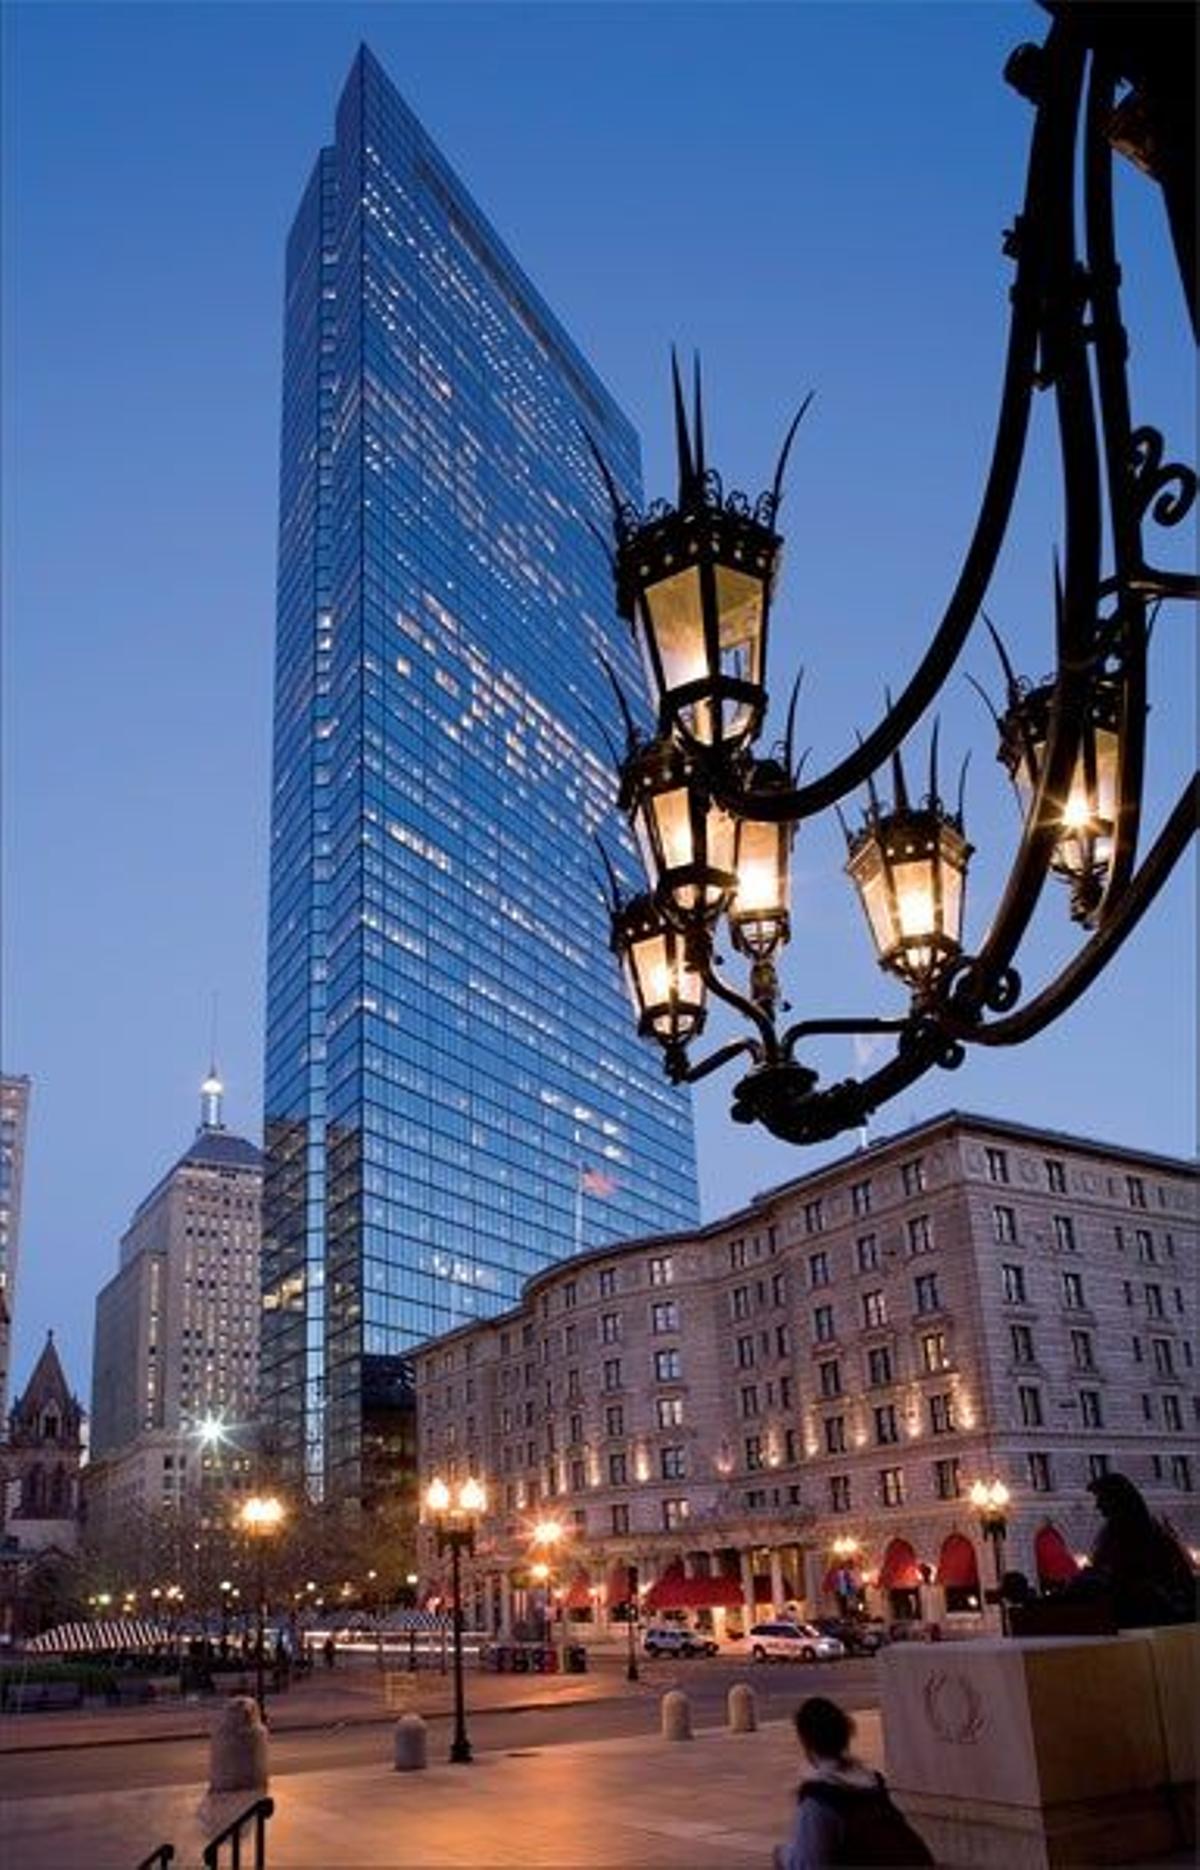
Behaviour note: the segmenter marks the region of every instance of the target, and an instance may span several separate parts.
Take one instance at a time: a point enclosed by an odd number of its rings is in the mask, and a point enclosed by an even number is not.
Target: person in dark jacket
[[[801,1704],[794,1717],[797,1734],[812,1771],[799,1786],[792,1834],[788,1843],[775,1849],[775,1870],[826,1870],[826,1866],[931,1865],[935,1861],[922,1840],[893,1803],[882,1775],[867,1767],[850,1752],[855,1723],[837,1704],[823,1697],[811,1697]]]
[[[1137,1486],[1122,1473],[1108,1473],[1087,1484],[1104,1522],[1093,1546],[1089,1570],[1080,1581],[1079,1595],[1100,1591],[1111,1594],[1118,1627],[1128,1629],[1197,1621],[1197,1579],[1182,1545],[1164,1522],[1155,1518]]]

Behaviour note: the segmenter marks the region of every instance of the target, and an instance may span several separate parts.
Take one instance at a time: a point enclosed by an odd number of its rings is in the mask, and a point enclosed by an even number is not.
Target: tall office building
[[[635,433],[366,49],[359,51],[339,104],[334,144],[320,153],[290,236],[287,260],[266,1090],[263,1389],[282,1455],[313,1493],[369,1498],[372,1470],[394,1468],[408,1349],[432,1334],[513,1304],[526,1277],[584,1244],[689,1222],[696,1207],[689,1103],[661,1081],[658,1060],[634,1038],[606,940],[594,838],[615,835],[610,762],[598,721],[614,716],[601,654],[633,695],[640,686],[632,645],[614,620],[606,552],[607,502],[581,430],[586,425],[629,493],[639,489]]]
[[[90,1461],[85,1473],[85,1510],[90,1540],[103,1547],[137,1529],[151,1531],[162,1516],[183,1508],[202,1519],[227,1518],[230,1493],[246,1485],[253,1472],[257,1403],[262,1157],[255,1144],[226,1130],[222,1117],[222,1085],[212,1074],[201,1089],[201,1122],[190,1145],[139,1205],[121,1241],[119,1270],[97,1296],[93,1358]]]
[[[30,1090],[29,1077],[0,1075],[0,1438],[4,1434],[8,1419],[8,1391],[13,1305],[18,1261],[26,1131]]]

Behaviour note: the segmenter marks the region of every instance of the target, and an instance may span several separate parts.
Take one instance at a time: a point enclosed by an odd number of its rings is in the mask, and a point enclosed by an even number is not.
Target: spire
[[[214,1062],[210,1067],[209,1073],[201,1087],[201,1119],[199,1127],[200,1132],[219,1131],[224,1129],[222,1113],[223,1084],[219,1076]]]

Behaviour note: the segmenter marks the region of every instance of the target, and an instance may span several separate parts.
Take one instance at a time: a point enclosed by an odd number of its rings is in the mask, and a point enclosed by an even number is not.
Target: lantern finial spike
[[[997,731],[1000,727],[1000,717],[985,688],[972,676],[968,673],[966,677],[967,682],[972,686],[988,708]]]
[[[622,900],[619,881],[612,861],[602,840],[597,836],[595,842],[604,866],[605,875],[607,882],[607,896],[609,909],[614,916],[618,914],[622,907]]]
[[[695,487],[696,476],[679,368],[677,352],[672,345],[671,359],[674,406],[679,473],[679,506],[685,506],[691,498]]]
[[[840,803],[835,803],[834,809],[848,850],[852,847],[853,840],[851,832],[841,808]]]
[[[810,391],[805,397],[792,420],[784,438],[777,464],[770,496],[772,515],[776,512],[781,501],[783,480],[793,441],[801,421],[812,401],[815,392]]]
[[[867,774],[866,778],[869,806],[869,816],[877,820],[882,816],[880,802],[874,779],[874,772]],[[863,743],[863,735],[856,729],[856,738],[860,747]]]
[[[1012,664],[1000,635],[986,612],[981,612],[983,620],[998,654],[1008,689],[1008,697],[1010,705],[1019,698],[1020,686]]]
[[[793,758],[794,732],[797,707],[805,672],[802,665],[794,682],[787,712],[784,742],[784,764],[789,776],[789,781],[794,784]]]
[[[963,760],[959,778],[956,814],[958,827],[961,832],[964,825],[965,789],[967,774],[971,756],[969,749]]]
[[[693,356],[693,427],[696,479],[702,483],[706,472],[705,457],[700,354],[697,350]]]
[[[935,717],[932,730],[930,746],[928,795],[930,804],[936,808],[938,801],[938,752],[940,725],[939,719]]]
[[[622,503],[611,472],[603,454],[588,428],[581,423],[580,430],[587,446],[596,462],[612,507],[614,522],[619,526],[622,509]]]
[[[640,735],[630,707],[615,673],[608,659],[602,653],[599,659],[611,685],[625,725],[627,741],[627,752],[632,752],[640,742]]]

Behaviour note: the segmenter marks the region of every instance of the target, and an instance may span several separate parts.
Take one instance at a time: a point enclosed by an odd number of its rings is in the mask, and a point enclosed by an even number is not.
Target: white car
[[[719,1648],[718,1643],[703,1633],[678,1626],[655,1626],[646,1630],[643,1640],[643,1648],[648,1657],[667,1656],[693,1657],[717,1655]]]
[[[753,1625],[746,1638],[752,1660],[786,1659],[810,1662],[834,1660],[844,1656],[846,1648],[838,1638],[822,1634],[813,1624],[790,1621],[774,1621]]]

